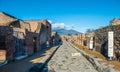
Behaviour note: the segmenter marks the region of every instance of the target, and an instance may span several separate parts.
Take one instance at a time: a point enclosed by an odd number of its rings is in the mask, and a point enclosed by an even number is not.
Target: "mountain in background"
[[[72,29],[71,30],[61,29],[55,29],[53,30],[52,31],[52,32],[56,32],[61,35],[72,34],[81,34],[81,33]]]

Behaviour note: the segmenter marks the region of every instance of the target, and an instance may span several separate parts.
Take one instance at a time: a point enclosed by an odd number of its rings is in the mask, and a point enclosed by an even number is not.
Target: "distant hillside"
[[[60,29],[54,29],[56,30],[52,30],[52,32],[57,32],[57,33],[62,35],[69,34],[79,34],[81,33],[77,31],[70,29],[72,30]]]

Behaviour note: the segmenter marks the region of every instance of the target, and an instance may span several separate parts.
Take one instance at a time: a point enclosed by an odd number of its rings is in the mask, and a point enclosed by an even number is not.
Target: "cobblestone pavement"
[[[51,72],[97,72],[92,65],[85,57],[81,55],[82,54],[78,52],[73,48],[65,41],[63,41],[63,45],[61,45],[61,46],[57,51],[48,64],[48,71]]]

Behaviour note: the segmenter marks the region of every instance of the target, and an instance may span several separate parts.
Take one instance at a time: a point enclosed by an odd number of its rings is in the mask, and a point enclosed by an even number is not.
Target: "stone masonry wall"
[[[120,58],[120,25],[109,25],[111,26],[107,26],[96,30],[95,33],[95,50],[101,53],[105,56],[107,57],[108,41],[108,33],[109,31],[113,31],[114,33],[114,57],[118,59]]]
[[[13,29],[11,27],[5,26],[1,26],[0,29],[0,50],[3,51],[1,50],[6,50],[6,59],[8,60],[12,60],[13,58],[13,51],[14,47],[13,42]],[[3,52],[3,54],[4,54],[4,53]],[[0,58],[1,58],[1,57],[0,56]]]

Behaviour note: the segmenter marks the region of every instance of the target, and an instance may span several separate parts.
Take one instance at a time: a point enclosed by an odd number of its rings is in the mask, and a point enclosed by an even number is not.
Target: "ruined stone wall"
[[[25,30],[23,29],[17,28],[13,28],[13,32],[14,40],[14,57],[21,56],[21,55],[25,55],[25,45],[24,47],[25,39]]]
[[[53,45],[57,45],[61,42],[61,38],[59,34],[56,33],[58,32],[52,32],[52,36],[51,40]]]
[[[51,24],[46,20],[26,20],[24,21],[30,23],[31,32],[36,33],[39,35],[37,36],[33,36],[38,38],[36,39],[39,40],[40,40],[40,44],[37,44],[37,46],[40,45],[45,44],[47,40],[48,42],[51,38]]]
[[[21,20],[19,20],[20,22],[20,28],[23,29],[27,29],[29,32],[31,30],[30,25],[30,24]]]
[[[115,18],[110,21],[110,25],[120,25],[120,19],[116,18]]]
[[[45,26],[45,30],[47,37],[48,42],[51,38],[51,24],[46,20],[41,20],[41,23]]]
[[[34,43],[34,39],[31,32],[30,32],[26,30],[25,42],[24,46],[25,44],[25,51],[27,55],[32,55],[35,51]]]
[[[36,29],[38,25],[38,22],[40,22],[40,20],[23,20],[26,22],[30,24],[30,26],[31,32],[35,32]]]
[[[109,31],[113,31],[114,33],[114,53],[116,53],[116,51],[120,50],[120,25],[109,25],[111,26],[107,26],[96,30],[95,33],[95,50],[101,53],[105,56],[107,56],[108,42],[108,33]]]
[[[0,12],[0,22],[1,24],[5,24],[12,21],[16,20],[16,18],[12,16],[7,14],[8,13],[2,12]]]
[[[0,49],[6,50],[7,58],[9,60],[11,59],[12,61],[13,57],[14,57],[22,55],[31,55],[36,52],[42,49],[41,46],[42,45],[51,40],[51,24],[46,20],[26,20],[24,21],[16,18],[10,15],[3,12],[0,12]],[[11,30],[9,28],[12,28],[12,33],[13,34],[9,34],[9,33]],[[1,28],[1,26],[3,26],[6,28]],[[7,29],[8,28],[8,31]]]
[[[13,42],[14,42],[13,35],[13,28],[5,26],[0,26],[0,50],[6,50],[6,59],[8,60],[12,60],[13,58],[14,45]]]
[[[85,45],[84,41],[85,43],[85,34],[78,34],[77,37],[76,41],[78,45],[83,46]]]
[[[85,34],[79,34],[77,35],[72,35],[68,36],[70,35],[66,36],[68,35],[65,36],[70,42],[80,46],[84,46],[86,44],[84,43],[86,39],[85,36]]]

